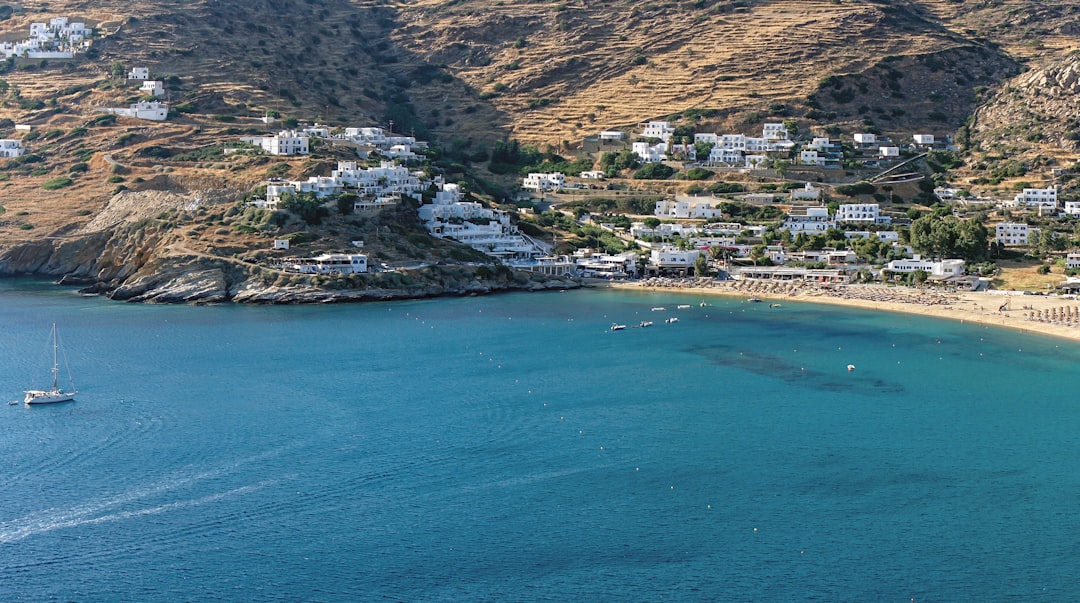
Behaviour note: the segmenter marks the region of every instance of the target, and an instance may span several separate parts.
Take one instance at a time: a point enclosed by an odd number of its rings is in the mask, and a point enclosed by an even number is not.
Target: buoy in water
[[[848,364],[850,365],[847,365],[847,370],[850,371],[854,371],[856,367],[852,364]]]

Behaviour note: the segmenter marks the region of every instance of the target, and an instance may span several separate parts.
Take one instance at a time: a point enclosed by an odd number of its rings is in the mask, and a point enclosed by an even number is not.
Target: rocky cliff
[[[399,299],[492,293],[501,291],[559,289],[580,287],[576,281],[515,272],[502,267],[454,265],[437,265],[415,270],[343,276],[302,275],[280,271],[246,256],[241,260],[227,250],[220,254],[189,249],[188,233],[173,221],[175,210],[195,211],[198,198],[191,195],[157,191],[117,194],[91,222],[75,232],[23,243],[0,251],[0,276],[30,275],[56,277],[61,283],[84,286],[83,292],[102,294],[117,300],[152,303],[305,303]]]

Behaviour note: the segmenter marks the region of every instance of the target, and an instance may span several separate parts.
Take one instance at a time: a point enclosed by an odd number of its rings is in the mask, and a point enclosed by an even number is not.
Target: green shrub
[[[42,184],[42,188],[49,190],[57,190],[71,185],[75,182],[69,177],[56,177],[58,178],[53,178],[46,181]]]

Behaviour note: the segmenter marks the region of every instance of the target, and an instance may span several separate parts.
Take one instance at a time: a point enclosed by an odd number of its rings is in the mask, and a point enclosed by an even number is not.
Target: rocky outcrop
[[[1011,146],[1022,148],[1035,143],[1042,146],[1049,145],[1072,151],[1080,149],[1080,113],[1076,101],[1080,93],[1080,54],[1073,54],[1042,68],[1026,72],[1005,83],[999,92],[976,111],[972,127],[972,135],[984,152]]]
[[[580,283],[572,279],[551,277],[482,266],[434,266],[412,271],[334,277],[291,274],[229,258],[207,255],[178,253],[167,249],[171,239],[166,227],[143,224],[61,240],[44,240],[18,246],[0,254],[0,276],[29,275],[57,277],[61,283],[85,286],[84,292],[102,294],[117,300],[146,303],[177,303],[200,304],[223,303],[287,304],[364,301],[471,295],[510,291],[534,291],[580,287]]]

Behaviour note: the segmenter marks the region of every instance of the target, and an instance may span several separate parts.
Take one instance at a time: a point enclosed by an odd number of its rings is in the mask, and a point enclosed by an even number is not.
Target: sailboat
[[[58,338],[56,324],[54,323],[52,329],[53,351],[54,362],[51,370],[53,377],[51,390],[29,390],[25,391],[25,402],[27,405],[34,404],[46,404],[72,401],[77,393],[72,382],[70,392],[63,391],[58,385],[59,364],[58,363]]]

